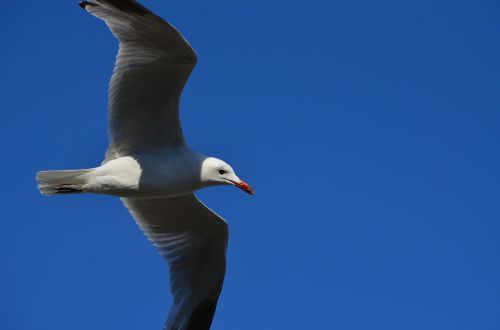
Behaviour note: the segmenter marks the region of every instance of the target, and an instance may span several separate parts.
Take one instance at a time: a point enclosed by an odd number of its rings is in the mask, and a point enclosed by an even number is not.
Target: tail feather
[[[38,188],[43,195],[49,195],[71,193],[83,192],[83,185],[87,182],[86,174],[90,172],[93,169],[82,169],[80,170],[68,170],[46,171],[41,171],[37,173],[36,180],[38,184]]]

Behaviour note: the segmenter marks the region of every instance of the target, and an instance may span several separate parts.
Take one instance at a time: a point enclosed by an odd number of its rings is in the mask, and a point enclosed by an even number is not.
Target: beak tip
[[[235,186],[241,189],[247,193],[251,195],[255,195],[255,190],[247,183],[243,181],[238,182],[240,183],[233,183]]]

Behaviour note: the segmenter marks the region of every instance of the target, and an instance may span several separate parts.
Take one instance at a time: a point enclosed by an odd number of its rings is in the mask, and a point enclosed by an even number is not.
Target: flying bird
[[[108,92],[109,144],[104,160],[100,166],[87,169],[37,172],[38,189],[45,195],[88,193],[113,195],[120,197],[133,216],[136,222],[169,265],[171,290],[173,301],[164,329],[172,330],[197,329],[209,329],[211,324],[223,283],[226,265],[226,251],[228,236],[228,223],[197,199],[193,192],[201,188],[218,185],[233,185],[250,194],[254,194],[252,187],[237,176],[231,166],[219,159],[201,154],[191,149],[185,142],[179,118],[179,101],[182,90],[197,61],[195,53],[189,44],[175,28],[134,0],[94,0],[94,2],[83,1],[78,4],[87,12],[104,21],[119,42],[119,48]]]

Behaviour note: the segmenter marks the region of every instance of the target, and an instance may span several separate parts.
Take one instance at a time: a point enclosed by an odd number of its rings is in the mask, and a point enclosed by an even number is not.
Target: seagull
[[[120,197],[140,228],[158,250],[169,266],[170,274],[170,285],[173,301],[164,330],[209,329],[213,318],[225,275],[228,226],[222,218],[197,199],[194,192],[202,188],[219,185],[233,185],[252,195],[254,191],[250,185],[238,177],[230,165],[220,159],[206,156],[195,151],[186,144],[179,119],[179,101],[182,90],[197,61],[194,50],[178,31],[171,25],[134,0],[96,0],[92,2],[82,1],[78,4],[87,12],[104,21],[119,42],[119,48],[108,92],[109,144],[104,160],[99,167],[75,170],[39,171],[36,178],[40,192],[45,195],[56,195],[86,193],[105,194]]]

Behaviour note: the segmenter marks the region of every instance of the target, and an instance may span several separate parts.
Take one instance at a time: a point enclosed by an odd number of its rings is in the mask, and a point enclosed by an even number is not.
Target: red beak
[[[253,188],[247,183],[243,181],[240,181],[239,183],[232,181],[235,186],[241,189],[247,193],[253,195],[255,195],[255,192]]]

